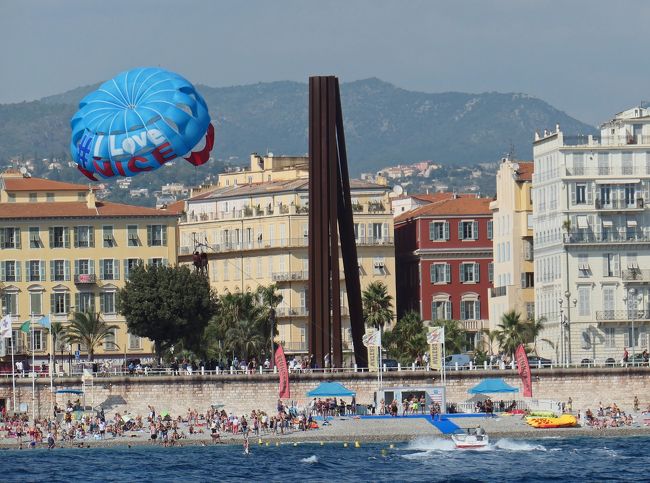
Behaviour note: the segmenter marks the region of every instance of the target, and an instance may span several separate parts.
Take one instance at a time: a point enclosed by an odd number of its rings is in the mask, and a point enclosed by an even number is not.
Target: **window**
[[[39,227],[29,227],[29,238],[30,248],[42,248],[43,246],[42,242],[40,238]]]
[[[38,197],[37,193],[29,193],[29,202],[31,203],[35,203],[38,201]]]
[[[94,228],[90,226],[79,226],[74,228],[74,247],[87,248],[94,246]]]
[[[95,305],[94,294],[91,292],[80,292],[76,294],[75,301],[75,307],[77,311],[82,312],[88,312],[86,311],[95,312]]]
[[[627,207],[636,207],[636,190],[634,184],[625,184],[624,187],[624,193],[625,203]]]
[[[18,315],[18,292],[4,292],[2,297],[5,313],[9,315]]]
[[[141,259],[137,258],[131,258],[129,259],[125,259],[124,262],[124,274],[125,280],[128,280],[131,271],[141,263],[142,263]]]
[[[52,281],[66,281],[70,280],[70,262],[67,260],[51,260],[50,263],[50,276]]]
[[[45,350],[45,346],[44,342],[43,331],[39,329],[35,329],[33,332],[33,351],[41,351]],[[28,342],[28,348],[31,352],[32,348],[32,334],[29,334],[27,338]]]
[[[531,261],[534,259],[534,255],[533,242],[532,238],[524,238],[523,240],[524,260],[527,261]]]
[[[77,197],[78,195],[78,201],[80,201],[82,202],[86,200],[86,192],[78,192]]]
[[[29,260],[25,262],[26,268],[26,281],[45,281],[45,261],[41,260]]]
[[[67,315],[70,310],[70,294],[67,292],[55,292],[50,295],[51,309],[51,313],[57,315]]]
[[[8,193],[8,202],[11,203],[15,203],[16,201],[16,194],[14,193]]]
[[[46,201],[49,202],[54,202],[55,200],[55,194],[50,192],[51,193],[46,193]]]
[[[600,152],[602,153],[598,153],[598,175],[602,176],[605,175],[610,175],[609,157],[609,153],[604,153]]]
[[[461,221],[458,226],[459,236],[459,240],[474,240],[478,239],[478,221]]]
[[[452,311],[451,302],[448,300],[438,300],[434,299],[432,302],[432,320],[450,320],[452,317],[451,309]]]
[[[99,266],[100,268],[100,280],[119,280],[119,260],[113,259],[102,259]]]
[[[20,262],[16,261],[0,261],[0,281],[7,282],[21,282],[20,267]]]
[[[534,272],[524,272],[522,273],[521,274],[521,287],[524,288],[530,288],[534,287]]]
[[[494,280],[494,265],[491,261],[488,265],[488,280],[489,282],[493,282]]]
[[[116,343],[117,337],[117,329],[113,328],[108,331],[104,339],[103,344],[104,349],[108,351],[118,350],[118,347]]]
[[[611,194],[612,188],[611,190],[611,185],[601,185],[600,188],[600,202],[601,206],[611,206]]]
[[[75,275],[91,275],[95,273],[94,260],[84,259],[75,260]]]
[[[21,249],[21,239],[20,228],[9,227],[9,228],[0,229],[0,248],[5,249]]]
[[[604,327],[605,340],[604,342],[605,348],[615,348],[615,328],[613,327],[606,327],[605,329]]]
[[[590,299],[590,287],[584,286],[580,286],[582,287],[578,287],[578,316],[588,316],[591,314]]]
[[[430,266],[431,283],[451,283],[451,265],[447,263],[435,263]]]
[[[128,345],[129,349],[134,350],[142,349],[141,348],[141,337],[129,333],[128,336]]]
[[[29,293],[30,299],[30,313],[36,315],[43,315],[42,296],[42,292],[38,291],[33,291]]]
[[[587,187],[585,183],[578,183],[580,184],[576,184],[576,198],[575,203],[578,204],[586,204],[587,202],[586,194],[587,192]]]
[[[480,302],[477,300],[461,300],[461,320],[476,320],[480,319]]]
[[[376,275],[386,275],[386,272],[385,261],[384,257],[374,257],[373,262],[373,274]]]
[[[69,231],[68,227],[49,227],[49,234],[50,248],[69,248]]]
[[[578,278],[586,278],[590,276],[591,272],[588,260],[588,254],[578,254],[578,271],[579,269]]]
[[[449,240],[449,226],[448,222],[442,221],[435,221],[429,223],[429,233],[431,241],[440,241]]]
[[[167,225],[147,225],[147,242],[148,246],[167,246]]]
[[[114,236],[113,231],[113,226],[103,226],[103,246],[107,248],[109,248],[117,246]]]
[[[471,262],[472,263],[461,263],[459,267],[460,267],[460,281],[463,283],[475,283],[479,282],[479,264]]]
[[[535,306],[534,302],[526,302],[526,310],[527,320],[535,320]]]
[[[603,276],[608,277],[618,277],[620,272],[619,254],[611,253],[605,253],[603,256]]]
[[[487,225],[487,236],[489,240],[493,239],[493,220],[488,220]]]
[[[128,225],[127,228],[128,247],[136,247],[141,245],[138,234],[138,229],[137,225]]]
[[[168,261],[164,258],[151,258],[149,259],[148,260],[148,266],[154,266],[159,267],[166,266]]]

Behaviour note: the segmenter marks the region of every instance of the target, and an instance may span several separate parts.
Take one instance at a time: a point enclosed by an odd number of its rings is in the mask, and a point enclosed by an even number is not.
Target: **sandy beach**
[[[264,433],[258,436],[250,434],[250,446],[263,445],[340,442],[352,445],[356,442],[363,443],[373,442],[396,443],[408,441],[418,438],[449,438],[434,427],[426,417],[392,417],[372,418],[336,417],[328,420],[329,424],[323,426],[321,420],[319,429],[304,431],[293,430],[285,434]],[[632,426],[616,428],[598,429],[587,427],[548,429],[535,429],[526,424],[520,416],[502,416],[487,418],[453,418],[454,423],[463,428],[482,426],[493,440],[501,438],[522,439],[530,439],[550,437],[618,437],[644,435],[650,435],[650,428],[635,422]],[[113,437],[109,435],[104,439],[87,438],[70,442],[57,441],[57,447],[92,447],[160,445],[159,441],[152,443],[148,431],[130,431],[119,437]],[[202,445],[214,445],[209,432],[204,426],[197,427],[198,433],[189,434],[186,423],[182,423],[181,429],[185,436],[177,442],[175,446]],[[221,433],[221,444],[242,444],[243,436]],[[18,443],[15,438],[1,438],[0,449],[18,449]],[[29,448],[29,440],[23,437],[23,448]],[[37,447],[45,447],[47,443],[41,443]]]

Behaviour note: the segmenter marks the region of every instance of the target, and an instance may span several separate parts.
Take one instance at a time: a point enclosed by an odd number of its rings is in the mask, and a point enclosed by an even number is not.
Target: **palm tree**
[[[494,343],[498,340],[498,336],[499,332],[496,330],[483,329],[484,336],[483,343],[485,350],[490,356],[494,355]]]
[[[253,319],[243,318],[236,321],[235,325],[229,328],[226,334],[226,345],[228,349],[240,355],[243,360],[248,361],[250,355],[258,354],[261,349],[264,345],[265,338],[260,333],[257,325],[257,321]]]
[[[393,319],[392,302],[392,296],[388,294],[388,287],[380,281],[375,281],[370,284],[362,294],[363,315],[366,325],[377,328],[382,332],[385,325],[390,323]]]
[[[525,344],[530,334],[530,330],[526,322],[522,321],[520,314],[513,310],[502,314],[501,321],[498,325],[498,333],[497,338],[500,348],[508,355],[512,357],[520,344]]]
[[[426,334],[426,330],[422,321],[418,313],[413,311],[408,312],[398,321],[393,329],[385,332],[382,339],[383,346],[387,349],[390,356],[398,360],[403,364],[409,364],[413,362],[418,355],[422,355],[427,349]]]
[[[283,296],[277,292],[277,284],[272,284],[268,286],[258,286],[257,293],[262,304],[265,312],[263,319],[261,322],[262,328],[262,334],[270,334],[270,360],[273,361],[273,343],[274,339],[277,334],[276,319],[276,308],[283,301]]]
[[[539,340],[548,344],[552,347],[555,345],[550,340],[542,338],[543,339],[538,339],[543,330],[546,321],[546,317],[542,317],[536,320],[531,318],[526,324],[526,340],[533,343],[533,353],[538,356],[537,349],[537,344],[538,340]]]
[[[119,327],[115,325],[109,325],[101,319],[100,314],[89,311],[85,312],[75,312],[66,330],[66,338],[69,343],[77,343],[82,345],[87,348],[89,361],[93,360],[96,348],[101,345],[106,338],[113,334],[113,330]]]
[[[65,342],[66,338],[66,330],[61,322],[56,321],[51,323],[50,333],[52,334],[53,344],[52,350],[54,355],[54,364],[56,368],[56,347],[57,341]],[[62,345],[61,350],[61,359],[63,362],[64,353]]]
[[[445,352],[448,354],[462,353],[465,349],[467,342],[467,332],[460,322],[456,320],[438,320],[433,322],[434,326],[444,327],[445,339]]]

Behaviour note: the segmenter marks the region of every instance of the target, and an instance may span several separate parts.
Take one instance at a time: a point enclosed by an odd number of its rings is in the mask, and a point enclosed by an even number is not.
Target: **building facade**
[[[288,354],[306,354],[309,346],[308,271],[308,161],[307,157],[261,156],[252,154],[250,168],[221,174],[216,185],[196,191],[186,204],[186,216],[179,226],[180,249],[178,262],[191,264],[194,251],[201,251],[207,253],[209,278],[217,293],[249,291],[275,283],[283,299],[276,311],[279,335],[277,339]],[[356,241],[362,290],[373,281],[382,281],[388,288],[389,293],[395,301],[395,271],[393,223],[387,186],[351,180],[351,193]],[[345,287],[342,282],[343,347],[349,363],[353,349],[352,345]],[[344,276],[340,259],[341,277]]]
[[[480,331],[488,326],[488,304],[489,290],[492,286],[492,213],[489,207],[492,198],[453,198],[431,203],[395,218],[396,253],[398,270],[397,278],[398,316],[402,315],[411,309],[420,313],[423,320],[459,320],[472,335],[468,340],[467,349],[472,349],[480,336]]]
[[[531,193],[532,187],[533,162],[514,161],[504,158],[496,175],[497,198],[489,204],[493,214],[494,285],[489,301],[490,330],[496,329],[504,313],[513,310],[520,314],[522,320],[531,320],[535,319],[534,302],[534,285],[532,203]]]
[[[620,362],[626,347],[631,355],[649,347],[650,321],[650,237],[650,116],[646,108],[634,108],[616,115],[613,120],[601,126],[600,136],[572,138],[567,136],[557,126],[555,131],[537,135],[533,146],[535,169],[533,179],[534,223],[535,292],[536,316],[545,320],[546,328],[542,336],[553,343],[540,346],[548,356],[567,363],[596,362]]]
[[[3,313],[12,316],[14,352],[20,357],[31,353],[31,336],[19,330],[21,323],[29,319],[36,320],[49,314],[52,322],[67,322],[73,312],[90,310],[100,313],[103,320],[119,327],[94,354],[97,361],[109,360],[117,364],[128,358],[147,358],[153,354],[153,346],[150,341],[128,333],[125,320],[118,312],[116,296],[133,267],[139,263],[176,264],[176,237],[178,213],[96,200],[94,191],[86,186],[34,178],[24,178],[21,174],[8,172],[0,176],[0,287]],[[35,324],[34,347],[35,359],[46,361],[51,349],[48,331]],[[60,343],[54,350],[59,363],[68,360],[78,349],[82,360],[87,354],[83,347],[68,347]]]

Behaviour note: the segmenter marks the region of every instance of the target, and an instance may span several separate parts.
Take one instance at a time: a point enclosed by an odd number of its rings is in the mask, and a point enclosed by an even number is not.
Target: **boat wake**
[[[502,439],[490,443],[484,447],[478,448],[458,449],[451,440],[436,438],[418,438],[412,441],[402,450],[406,451],[415,451],[401,456],[405,459],[414,460],[428,459],[441,452],[468,452],[499,451],[526,452],[531,452],[535,451],[546,452],[547,450],[543,445],[533,444],[523,441],[518,441],[510,439]]]
[[[494,443],[494,448],[497,449],[511,451],[548,451],[543,445],[535,444],[531,444],[524,441],[518,441],[509,439],[500,439]]]

